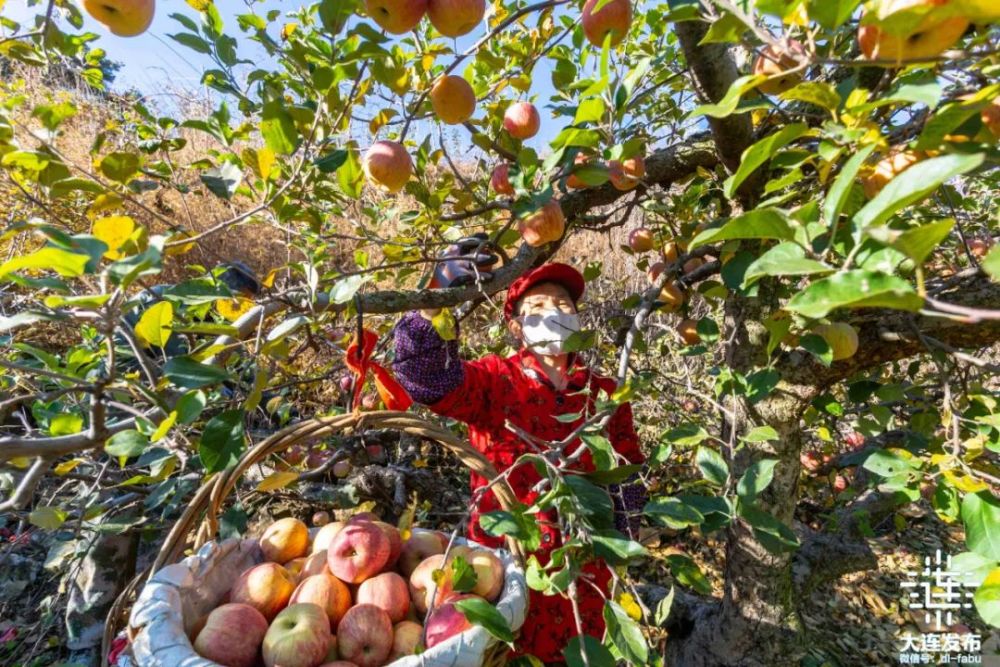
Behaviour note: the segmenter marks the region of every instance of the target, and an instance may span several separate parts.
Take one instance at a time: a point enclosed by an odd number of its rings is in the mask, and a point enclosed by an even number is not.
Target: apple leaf
[[[455,608],[462,612],[471,623],[482,626],[492,635],[498,639],[508,644],[512,644],[514,640],[513,633],[508,622],[498,610],[484,599],[474,597],[460,600],[454,603]]]
[[[916,292],[909,283],[898,277],[882,273],[858,269],[840,273],[814,282],[804,290],[796,294],[785,306],[785,310],[798,313],[808,318],[821,318],[837,308],[885,307],[915,312],[921,308],[924,300]]]
[[[453,589],[458,592],[469,592],[474,589],[478,581],[477,573],[470,563],[469,564],[463,556],[459,555],[454,558],[451,562],[451,571],[452,569],[451,581]]]

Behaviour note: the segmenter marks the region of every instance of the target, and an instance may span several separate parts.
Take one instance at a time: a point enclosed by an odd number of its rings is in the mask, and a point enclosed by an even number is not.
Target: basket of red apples
[[[497,637],[516,632],[524,622],[528,599],[523,554],[515,541],[507,540],[508,549],[493,549],[438,531],[392,526],[367,511],[311,528],[295,517],[282,518],[267,526],[259,537],[216,541],[218,519],[227,497],[247,468],[290,446],[354,429],[395,428],[440,443],[478,473],[495,479],[496,471],[480,453],[445,429],[405,412],[374,412],[316,418],[285,428],[249,450],[234,467],[216,474],[201,487],[168,536],[144,584],[138,580],[119,598],[105,632],[105,656],[110,645],[116,619],[122,616],[134,595],[127,627],[130,649],[125,659],[140,667],[373,667],[390,664],[396,667],[502,665],[510,648]],[[501,506],[510,507],[514,496],[502,479],[493,486]]]

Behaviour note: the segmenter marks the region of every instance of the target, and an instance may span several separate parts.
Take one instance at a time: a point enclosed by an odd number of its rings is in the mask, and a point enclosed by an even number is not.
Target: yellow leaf
[[[38,508],[30,513],[28,518],[30,523],[41,528],[48,530],[56,530],[63,524],[67,516],[67,513],[55,507],[47,506]]]
[[[285,487],[298,480],[299,474],[294,472],[280,471],[273,473],[260,482],[256,488],[257,491],[263,492],[277,490]]]
[[[87,212],[90,217],[95,217],[99,214],[107,211],[116,209],[122,206],[123,202],[122,198],[116,194],[112,193],[107,193],[96,196],[90,206]]]
[[[19,469],[23,469],[28,468],[31,464],[31,459],[28,457],[15,457],[10,459],[8,463],[14,467]]]
[[[424,468],[428,466],[427,460],[422,458],[417,458],[412,461],[412,466],[416,468]]]
[[[175,410],[170,412],[166,418],[161,422],[154,433],[150,437],[150,442],[155,442],[164,438],[169,431],[177,421],[178,415],[177,411]]]
[[[272,288],[276,277],[281,270],[279,267],[274,269],[270,270],[262,282],[262,286],[266,288]]]
[[[220,299],[215,302],[216,308],[220,315],[229,321],[234,321],[238,319],[252,308],[255,304],[252,300],[241,298],[233,299]]]
[[[956,488],[965,493],[977,493],[988,488],[986,483],[971,476],[957,473],[952,470],[945,470],[942,475]]]
[[[640,621],[642,618],[642,610],[632,595],[626,592],[622,592],[619,596],[617,600],[618,603],[629,616],[632,620]]]
[[[515,88],[523,92],[527,92],[530,88],[532,83],[530,77],[521,75],[510,78],[509,83]]]
[[[298,27],[298,23],[288,23],[283,26],[281,33],[281,39],[287,41],[294,33]]]
[[[118,260],[125,256],[120,250],[136,229],[135,221],[129,216],[110,216],[95,221],[92,228],[92,234],[107,245],[108,249],[104,254],[105,259]]]
[[[370,132],[374,134],[386,124],[390,120],[398,113],[393,109],[382,109],[371,119],[369,126]]]
[[[84,459],[77,458],[63,462],[54,467],[53,472],[57,475],[64,475],[72,471],[80,464],[84,462]]]
[[[196,246],[196,242],[190,242],[179,245],[165,248],[165,254],[168,256],[175,256],[184,254],[190,251]],[[189,232],[181,231],[172,235],[167,239],[167,243],[177,242],[195,235]]]
[[[422,57],[421,64],[424,71],[430,71],[433,66],[435,58],[434,54],[426,54]]]
[[[207,10],[210,6],[214,4],[213,0],[186,0],[187,4],[197,11],[202,12]]]
[[[266,147],[263,147],[257,150],[257,162],[258,168],[261,178],[265,181],[267,181],[271,173],[275,160],[275,156],[274,152]]]
[[[172,334],[171,326],[174,316],[173,304],[165,300],[157,303],[146,310],[136,325],[135,330],[136,335],[143,347],[164,347]]]
[[[828,442],[832,440],[830,432],[828,428],[824,426],[817,427],[816,433],[817,437],[822,440]]]
[[[804,3],[800,3],[795,9],[783,17],[784,22],[789,25],[804,26],[808,24],[808,15]]]
[[[400,538],[403,542],[407,541],[411,537],[413,524],[418,502],[416,495],[414,494],[409,505],[400,517],[397,526],[400,534]]]

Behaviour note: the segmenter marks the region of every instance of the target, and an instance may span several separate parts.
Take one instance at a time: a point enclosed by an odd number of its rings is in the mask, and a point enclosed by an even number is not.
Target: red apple
[[[504,571],[503,564],[493,552],[485,549],[474,549],[464,557],[473,568],[477,576],[476,584],[471,592],[492,602],[498,598],[503,588],[504,582]]]
[[[325,611],[318,605],[310,603],[299,603],[288,606],[273,621],[264,638],[262,651],[265,667],[313,667],[321,663],[327,654],[332,637],[328,617]]]
[[[695,345],[701,342],[700,336],[697,331],[697,321],[690,319],[684,319],[677,325],[676,329],[682,340],[688,345]]]
[[[521,101],[514,103],[507,108],[503,121],[503,126],[512,137],[518,139],[527,139],[533,137],[540,130],[540,116],[535,106],[530,103]]]
[[[373,521],[385,534],[389,540],[390,546],[390,554],[384,569],[389,570],[394,568],[398,560],[401,553],[402,543],[399,531],[396,527],[382,521]]]
[[[808,61],[808,54],[801,42],[793,39],[788,39],[767,45],[755,59],[752,68],[752,73],[756,75],[761,74],[771,77],[756,87],[767,95],[777,95],[796,86],[803,78],[801,71],[785,73],[800,66],[800,64]]]
[[[932,12],[928,14],[908,32],[901,34],[892,33],[876,24],[860,25],[858,35],[859,46],[866,58],[897,61],[929,59],[937,56],[955,44],[963,35],[969,24],[968,18],[961,16],[941,16]],[[929,9],[935,5],[944,4],[939,0],[886,0],[878,6],[878,15],[881,20],[901,10],[925,7]]]
[[[363,582],[359,585],[355,599],[357,604],[371,604],[385,611],[393,623],[401,621],[405,618],[410,605],[410,600],[407,582],[398,574],[394,572],[385,572]]]
[[[472,627],[466,616],[453,605],[460,600],[475,598],[479,596],[467,594],[451,596],[447,601],[433,611],[428,619],[426,627],[426,642],[427,648],[431,648]]]
[[[333,539],[346,524],[341,521],[335,521],[320,528],[313,540],[311,553],[315,554],[319,552],[326,552]]]
[[[417,622],[405,620],[399,622],[394,626],[393,639],[393,647],[388,659],[391,662],[406,656],[413,655],[420,643],[423,630],[423,626]]]
[[[509,179],[509,164],[505,162],[497,164],[491,175],[490,184],[494,192],[498,194],[509,195],[514,195],[515,191]]]
[[[621,191],[626,191],[634,189],[645,175],[645,169],[644,158],[640,155],[620,161],[612,160],[609,164],[609,179],[614,187]]]
[[[846,478],[838,474],[833,481],[833,487],[836,492],[842,492],[848,488],[848,482]]]
[[[259,649],[268,630],[268,621],[259,611],[250,605],[239,603],[228,603],[216,608],[209,613],[203,627],[197,634],[193,645],[197,653],[207,659],[228,667],[255,667]]]
[[[359,604],[349,609],[342,619],[338,628],[338,651],[342,659],[350,661],[359,667],[378,667],[384,663],[392,650],[393,638],[393,630],[392,623],[387,613],[379,607],[369,604]]]
[[[339,383],[340,387],[343,392],[349,392],[353,389],[354,383],[354,377],[351,375],[345,375],[340,378]]]
[[[346,525],[334,538],[328,549],[328,566],[333,575],[348,583],[359,583],[383,570],[390,556],[391,546],[389,539],[380,527],[374,524],[360,522]]]
[[[446,546],[442,544],[439,535],[435,532],[416,529],[411,532],[410,538],[401,544],[401,551],[398,563],[398,569],[404,576],[409,577],[417,566],[430,555],[443,554]]]
[[[366,12],[378,25],[388,32],[394,34],[402,34],[410,31],[417,26],[427,10],[428,6],[427,0],[365,0]]]
[[[565,228],[565,218],[558,200],[551,199],[539,209],[518,220],[518,229],[526,244],[533,247],[539,247],[561,238]]]
[[[377,515],[369,511],[363,511],[351,515],[346,523],[370,522],[379,521],[380,519]]]
[[[332,471],[335,477],[342,479],[347,477],[351,473],[353,466],[349,460],[345,459],[335,463],[332,467]]]
[[[329,512],[325,511],[318,511],[313,514],[312,519],[312,523],[314,527],[321,527],[326,525],[330,523],[330,516]]]
[[[260,539],[260,546],[266,560],[278,563],[284,563],[307,554],[309,546],[309,531],[305,523],[298,519],[292,517],[288,517],[276,521],[267,528]]]
[[[667,264],[664,262],[655,262],[648,267],[646,274],[647,280],[651,285],[655,285],[661,274],[666,268]]]
[[[654,245],[654,237],[652,231],[644,227],[640,227],[632,231],[629,235],[628,240],[628,244],[633,252],[646,252],[653,249]]]
[[[682,266],[682,271],[684,275],[691,273],[701,267],[705,263],[699,258],[691,258],[686,261]]]
[[[632,19],[632,10],[630,0],[609,0],[603,3],[598,12],[593,10],[602,0],[587,0],[583,8],[581,21],[585,37],[593,46],[602,47],[606,36],[611,33],[610,47],[614,47],[620,43],[628,33]]]
[[[431,104],[435,114],[441,121],[447,124],[460,124],[472,117],[476,106],[476,97],[473,88],[463,77],[455,75],[450,75],[439,78],[432,88],[429,95]],[[432,0],[432,5],[436,2],[449,0]]]
[[[435,604],[440,604],[446,595],[452,592],[451,583],[446,561],[443,554],[435,554],[427,558],[418,565],[410,575],[409,584],[410,596],[414,606],[419,614],[425,614],[431,601],[435,599]],[[442,580],[440,590],[438,585],[434,580],[433,572],[439,569],[444,570],[445,576]]]
[[[401,190],[413,174],[413,164],[409,155],[403,146],[397,142],[381,140],[374,143],[367,152],[363,161],[363,170],[368,178],[390,193],[395,193]]]
[[[571,173],[566,180],[566,187],[569,189],[583,189],[590,186],[574,173]],[[576,166],[590,164],[592,157],[583,153],[577,153],[574,159],[574,165]]]
[[[239,576],[230,592],[230,602],[248,604],[261,612],[266,619],[271,620],[285,607],[295,587],[295,579],[283,566],[276,563],[268,562],[250,568]]]
[[[309,557],[305,558],[300,570],[298,578],[300,582],[307,577],[322,574],[331,574],[328,568],[328,560],[326,549],[313,553]]]
[[[428,7],[428,16],[432,25],[444,36],[454,38],[471,32],[482,20],[485,13],[485,0],[429,0]]]
[[[330,574],[317,574],[303,578],[289,600],[290,604],[301,603],[313,603],[323,608],[327,615],[332,629],[336,629],[340,621],[351,605],[351,594],[346,585],[337,578]]]

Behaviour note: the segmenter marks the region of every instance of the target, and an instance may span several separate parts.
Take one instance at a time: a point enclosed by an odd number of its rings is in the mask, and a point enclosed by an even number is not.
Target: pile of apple
[[[445,559],[448,536],[436,531],[414,529],[404,542],[398,529],[368,513],[360,513],[343,522],[326,523],[311,537],[306,523],[294,518],[283,518],[270,525],[259,540],[265,561],[241,573],[222,603],[197,624],[192,633],[194,648],[203,657],[228,667],[256,667],[262,661],[268,667],[376,667],[441,643],[473,626],[454,603],[475,596],[494,602],[502,590],[505,577],[501,561],[490,550],[453,545]],[[475,574],[475,585],[461,594],[453,588],[453,564],[461,557]],[[431,606],[425,627],[421,622]]]

